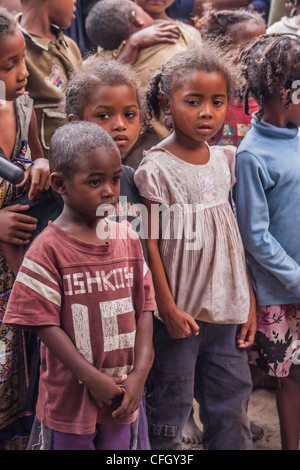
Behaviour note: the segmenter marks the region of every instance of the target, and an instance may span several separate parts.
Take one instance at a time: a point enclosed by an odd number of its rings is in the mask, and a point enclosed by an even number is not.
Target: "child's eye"
[[[200,103],[196,100],[189,100],[187,101],[190,106],[195,106],[199,104]]]
[[[136,117],[137,115],[137,113],[133,112],[127,112],[126,114],[125,112],[125,116],[127,119],[131,119]]]
[[[101,182],[100,181],[99,179],[95,180],[90,181],[90,185],[94,188],[99,186]]]
[[[101,119],[107,119],[109,118],[109,114],[107,113],[100,113],[99,115],[98,113],[98,118]]]
[[[224,101],[220,100],[215,100],[214,102],[213,100],[213,105],[217,107],[222,107],[220,106],[224,105]]]
[[[115,177],[114,176],[113,181],[114,183],[118,183],[120,181],[121,177],[119,176]]]

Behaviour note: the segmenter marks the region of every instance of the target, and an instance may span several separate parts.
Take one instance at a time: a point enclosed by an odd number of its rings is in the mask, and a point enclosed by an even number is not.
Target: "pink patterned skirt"
[[[254,344],[249,352],[249,362],[256,365],[270,375],[278,377],[285,377],[289,375],[289,371],[292,364],[300,365],[300,303],[294,304],[263,306],[257,306],[257,331]]]

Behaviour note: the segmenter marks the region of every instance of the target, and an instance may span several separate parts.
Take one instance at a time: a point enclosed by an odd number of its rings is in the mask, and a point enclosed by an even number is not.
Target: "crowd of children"
[[[224,10],[207,3],[199,17],[190,18],[190,24],[171,17],[169,8],[174,2],[103,0],[91,2],[86,18],[80,18],[96,50],[82,54],[76,41],[65,33],[76,16],[76,0],[21,0],[18,16],[0,7],[0,122],[0,449],[59,450],[181,450],[185,426],[192,421],[193,400],[198,401],[204,450],[252,450],[253,434],[247,411],[252,388],[251,364],[277,379],[276,397],[283,449],[298,449],[300,433],[299,374],[300,314],[300,265],[298,232],[300,160],[300,115],[299,84],[300,71],[299,0],[290,1],[292,19],[273,28],[292,23],[294,30],[273,32],[266,28],[265,17],[251,8]],[[24,180],[17,185],[1,176],[1,163],[4,159],[24,170]]]

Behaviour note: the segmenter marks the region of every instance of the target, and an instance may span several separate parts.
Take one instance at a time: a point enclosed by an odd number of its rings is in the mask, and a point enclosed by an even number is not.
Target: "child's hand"
[[[254,341],[257,328],[256,311],[255,304],[251,305],[249,313],[248,321],[244,324],[243,324],[239,333],[237,337],[237,343],[240,349],[241,348],[245,348],[243,349],[250,347],[253,343]]]
[[[29,205],[16,204],[11,206],[6,207],[0,211],[0,218],[1,226],[0,237],[0,241],[11,244],[18,245],[26,245],[31,237],[33,231],[36,230],[37,224],[37,219],[33,217],[23,214],[18,213],[21,211],[25,211],[29,209]]]
[[[166,21],[157,24],[153,25],[143,29],[133,34],[130,38],[130,40],[138,44],[140,49],[148,47],[153,46],[160,43],[167,43],[174,44],[182,36],[176,24]]]
[[[16,187],[20,187],[25,184],[27,180],[31,180],[30,189],[28,195],[29,199],[32,200],[39,195],[41,191],[47,191],[50,187],[50,176],[49,161],[44,158],[39,158],[25,171],[25,175],[23,181]]]
[[[113,417],[123,418],[135,412],[139,408],[141,401],[144,389],[144,384],[145,380],[137,373],[133,372],[128,376],[127,380],[122,383],[122,388],[124,395],[120,406],[112,414]]]
[[[184,311],[180,310],[177,307],[172,313],[162,316],[164,322],[169,334],[172,339],[178,339],[185,338],[193,334],[197,335],[199,331],[199,327],[193,318]]]
[[[97,377],[97,381],[92,384],[88,385],[89,390],[97,406],[100,408],[111,405],[114,398],[123,394],[123,389],[115,382],[120,379],[113,378],[103,373],[99,373]]]

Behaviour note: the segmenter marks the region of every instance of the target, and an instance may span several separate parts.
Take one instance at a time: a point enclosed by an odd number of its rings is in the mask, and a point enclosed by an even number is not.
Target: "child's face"
[[[13,101],[24,93],[27,83],[28,72],[25,63],[25,41],[22,33],[18,30],[13,34],[6,34],[0,43],[0,79],[5,83],[6,93],[6,101]]]
[[[97,210],[99,206],[103,207],[116,204],[118,200],[120,191],[120,180],[122,171],[121,166],[120,154],[114,147],[109,148],[92,149],[85,157],[79,160],[76,172],[72,174],[71,180],[65,180],[65,192],[63,195],[65,205],[75,216],[77,221],[96,220]]]
[[[118,85],[114,86],[106,85],[101,85],[94,90],[87,101],[83,113],[82,119],[86,121],[94,122],[105,130],[113,139],[116,143],[120,151],[121,155],[125,155],[129,151],[136,141],[139,135],[141,123],[139,105],[135,88],[124,85]]]
[[[69,28],[73,19],[75,19],[76,3],[77,0],[47,0],[47,9],[50,21],[58,26],[63,29]]]
[[[224,76],[218,72],[208,72],[201,70],[195,70],[188,74],[185,82],[178,88],[174,91],[169,103],[169,108],[166,110],[172,117],[175,132],[178,139],[182,141],[183,145],[189,148],[193,147],[210,139],[222,126],[226,115],[228,100],[228,95],[227,82]]]
[[[175,1],[173,0],[136,0],[136,3],[141,7],[150,15],[154,15],[155,17],[160,14],[164,13],[167,8]]]

